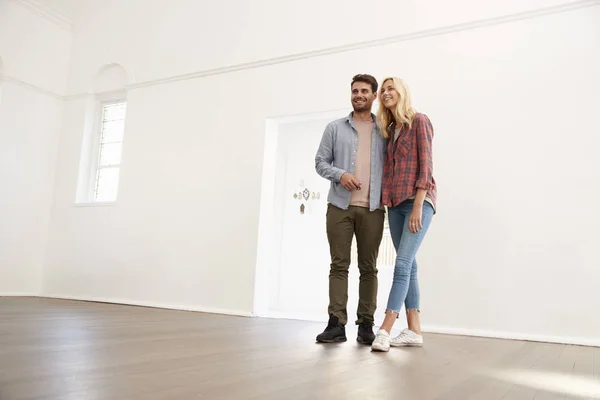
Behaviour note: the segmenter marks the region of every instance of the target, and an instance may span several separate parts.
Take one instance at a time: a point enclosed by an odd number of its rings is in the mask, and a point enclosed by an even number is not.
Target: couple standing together
[[[436,184],[432,174],[432,150],[433,128],[427,116],[417,112],[412,107],[408,88],[400,78],[384,78],[379,93],[377,80],[369,74],[355,75],[351,83],[351,100],[353,111],[348,116],[327,124],[315,158],[316,170],[319,175],[331,181],[326,218],[326,227],[331,256],[329,279],[329,322],[324,331],[315,338],[320,343],[346,342],[345,326],[347,322],[348,278],[353,236],[356,235],[360,279],[357,318],[358,331],[357,342],[371,345],[373,351],[388,351],[391,346],[420,346],[423,342],[420,328],[419,289],[415,256],[431,222],[436,206]],[[377,333],[373,334],[374,316],[377,306],[378,272],[376,262],[383,233],[385,213],[384,205],[388,210],[389,227],[396,253],[393,281],[386,308],[384,321]],[[399,336],[392,338],[390,333],[404,303],[408,326]],[[373,101],[379,96],[380,106],[376,117],[371,111]]]

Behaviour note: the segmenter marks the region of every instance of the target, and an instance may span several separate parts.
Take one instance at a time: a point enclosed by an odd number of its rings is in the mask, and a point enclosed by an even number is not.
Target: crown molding
[[[349,52],[379,46],[414,40],[493,26],[572,11],[600,5],[600,0],[579,0],[568,3],[490,18],[425,30],[412,32],[368,41],[360,42],[290,55],[265,59],[252,62],[236,64],[211,69],[135,83],[128,86],[127,90],[142,88],[180,81],[194,79],[252,69],[273,65],[335,54]],[[75,99],[78,95],[67,96]]]
[[[416,40],[424,38],[483,28],[503,24],[588,8],[600,5],[600,0],[580,0],[560,5],[536,9],[519,13],[515,13],[493,18],[484,19],[432,29],[414,32],[373,40],[290,55],[265,59],[247,63],[243,63],[211,69],[135,83],[128,86],[127,90],[143,88],[164,84],[235,72],[306,59],[396,43],[400,42]],[[72,93],[65,96],[27,83],[5,75],[5,80],[54,97],[69,101],[87,98],[92,93]],[[38,3],[38,1],[30,0],[12,0],[21,4]]]
[[[13,77],[4,75],[3,78],[5,82],[9,82],[13,84],[33,91],[44,94],[53,98],[60,100],[64,100],[65,96],[55,92],[23,81]]]
[[[73,28],[73,24],[70,18],[58,10],[50,7],[42,2],[38,0],[14,0],[12,1],[24,7],[51,23],[61,28],[71,32]]]

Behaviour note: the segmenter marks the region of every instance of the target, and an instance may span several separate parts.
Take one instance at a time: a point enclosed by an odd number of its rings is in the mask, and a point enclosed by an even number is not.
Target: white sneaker
[[[408,329],[404,329],[398,336],[390,340],[390,345],[394,347],[408,346],[409,347],[419,347],[423,345],[423,337]]]
[[[390,335],[384,330],[380,329],[377,333],[371,347],[373,351],[375,351],[388,352],[390,348]]]

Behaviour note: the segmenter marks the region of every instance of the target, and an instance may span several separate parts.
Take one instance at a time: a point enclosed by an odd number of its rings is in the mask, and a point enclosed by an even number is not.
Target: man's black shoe
[[[359,325],[358,330],[357,341],[362,344],[371,345],[373,342],[375,338],[375,334],[373,332],[372,326],[373,324],[369,322],[364,322]]]
[[[345,332],[345,327],[339,323],[339,319],[335,316],[331,316],[329,320],[328,324],[324,331],[316,337],[316,341],[322,343],[331,343],[344,342],[347,340]]]

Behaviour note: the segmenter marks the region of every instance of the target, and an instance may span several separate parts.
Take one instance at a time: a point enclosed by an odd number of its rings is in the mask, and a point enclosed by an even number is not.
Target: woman
[[[416,112],[412,107],[408,87],[400,78],[385,78],[380,90],[380,106],[377,117],[377,123],[384,137],[388,139],[386,160],[384,165],[382,191],[382,202],[388,209],[389,226],[396,253],[396,258],[393,282],[387,303],[385,319],[372,345],[373,351],[389,351],[390,346],[421,346],[423,342],[420,326],[420,313],[419,304],[420,298],[415,257],[435,213],[437,189],[432,173],[432,148],[433,130],[430,120],[426,115]],[[390,333],[394,323],[398,316],[403,303],[405,305],[408,327],[397,337],[391,338]]]

